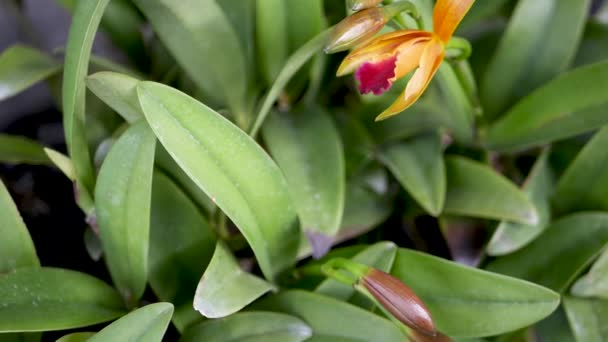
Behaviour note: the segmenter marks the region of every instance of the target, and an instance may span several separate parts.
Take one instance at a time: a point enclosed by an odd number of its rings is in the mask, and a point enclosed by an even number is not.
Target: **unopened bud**
[[[416,14],[416,8],[410,1],[400,1],[387,6],[368,8],[347,17],[335,26],[328,43],[324,50],[327,54],[347,50],[371,38],[378,32],[396,15],[405,11]]]
[[[417,331],[418,335],[433,337],[438,336],[429,311],[421,300],[411,289],[398,279],[389,274],[379,270],[371,268],[369,272],[361,279],[359,285],[369,292],[369,294],[391,314],[402,323],[411,328]]]
[[[383,1],[384,0],[348,0],[347,3],[347,7],[353,11],[358,11],[369,8],[374,7],[375,7]]]

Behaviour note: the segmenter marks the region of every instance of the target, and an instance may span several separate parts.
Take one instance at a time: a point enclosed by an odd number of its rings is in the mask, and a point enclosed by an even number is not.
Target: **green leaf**
[[[218,242],[212,259],[201,279],[196,290],[194,301],[194,308],[207,318],[216,318],[228,316],[240,310],[265,293],[274,289],[273,285],[253,275],[242,270],[238,262],[227,247],[223,243]]]
[[[276,78],[284,65],[288,55],[288,51],[287,8],[285,0],[256,0],[256,40],[258,60],[262,74],[266,82],[270,85]]]
[[[589,0],[574,1],[542,0],[520,0],[517,5],[508,27],[484,76],[482,84],[482,100],[488,115],[492,118],[498,115],[511,104],[514,99],[527,93],[565,70],[575,57],[586,20],[590,2]]]
[[[511,253],[521,248],[529,243],[541,234],[547,227],[551,217],[549,197],[553,190],[554,185],[553,174],[548,162],[549,151],[547,148],[537,160],[522,187],[524,192],[536,207],[539,217],[538,223],[534,225],[520,224],[507,221],[501,222],[494,233],[486,249],[487,253],[492,256],[497,256]]]
[[[608,200],[605,195],[608,190],[608,153],[605,146],[608,142],[608,128],[603,128],[589,141],[569,166],[561,177],[557,185],[553,198],[553,203],[555,211],[561,214],[565,214],[583,210],[608,210]]]
[[[86,85],[93,93],[124,118],[127,122],[132,123],[138,120],[143,116],[137,99],[136,88],[138,80],[128,75],[112,72],[98,72],[86,78]]]
[[[264,275],[269,279],[273,279],[277,273],[294,264],[300,237],[295,210],[291,201],[286,183],[278,167],[256,142],[219,114],[177,90],[157,83],[143,82],[138,85],[138,95],[147,120],[163,145],[180,166],[214,201],[238,227],[253,249]]]
[[[575,342],[573,334],[569,326],[567,317],[562,305],[556,311],[547,318],[535,325],[530,332],[534,336],[543,341],[560,342]]]
[[[461,157],[450,156],[446,159],[447,179],[448,184],[444,212],[450,214],[512,221],[527,224],[537,224],[539,219],[537,211],[534,206],[525,194],[507,179],[486,165]]]
[[[479,337],[496,335],[525,327],[548,316],[559,305],[559,295],[547,289],[531,283],[465,266],[419,252],[399,248],[391,273],[410,287],[420,297],[430,310],[437,329],[452,337]]]
[[[492,125],[485,135],[485,143],[490,149],[501,150],[510,150],[521,149],[576,135],[601,126],[608,123],[608,93],[602,90],[608,87],[608,62],[603,62],[575,69],[556,78],[521,100],[514,106],[499,120]]]
[[[95,333],[91,332],[80,332],[76,333],[72,333],[64,336],[58,339],[56,342],[87,342],[91,337],[95,335]]]
[[[178,330],[182,331],[201,316],[192,308],[193,297],[199,280],[212,255],[215,245],[216,238],[209,224],[194,204],[178,186],[161,171],[154,172],[152,196],[149,256],[149,282],[151,287],[160,300],[173,303],[176,307],[173,321]]]
[[[128,303],[135,304],[143,294],[147,282],[149,229],[150,223],[150,205],[155,144],[155,139],[152,132],[143,120],[131,127],[114,143],[99,172],[99,179],[95,191],[97,223],[98,223],[106,261],[114,282]]]
[[[155,303],[143,307],[129,313],[106,327],[87,341],[94,342],[111,342],[115,341],[146,342],[161,341],[171,319],[173,312],[173,305],[170,303]]]
[[[408,192],[429,214],[436,216],[440,214],[443,208],[446,190],[446,172],[443,157],[443,149],[441,145],[441,137],[437,134],[417,137],[406,142],[396,143],[382,148],[380,159],[389,169],[401,184]]]
[[[39,165],[52,165],[52,163],[44,151],[42,146],[37,142],[28,138],[20,136],[4,134],[0,133],[0,162],[4,163],[17,164],[21,163]]]
[[[400,342],[404,340],[404,336],[395,324],[370,312],[332,298],[309,292],[297,290],[285,291],[258,302],[253,306],[257,310],[268,310],[286,313],[300,318],[312,328],[314,337],[308,341],[367,341]]]
[[[40,265],[35,248],[28,231],[7,189],[0,179],[0,274],[9,272],[22,267],[38,266]]]
[[[188,329],[179,341],[182,342],[195,342],[199,341],[220,342],[240,341],[243,342],[299,342],[307,340],[312,334],[311,328],[301,320],[295,317],[283,313],[261,312],[242,312],[225,318],[203,322]]]
[[[596,297],[608,300],[608,249],[605,249],[601,256],[595,261],[590,270],[586,275],[578,279],[572,288],[572,293],[577,296],[582,297]]]
[[[436,76],[436,82],[437,86],[440,91],[440,95],[443,105],[439,110],[444,112],[445,125],[456,140],[462,143],[469,144],[473,142],[474,134],[474,127],[473,123],[476,109],[474,107],[470,97],[465,91],[465,88],[459,79],[455,71],[454,67],[447,63],[443,63],[439,69]]]
[[[277,100],[287,84],[291,79],[315,54],[323,48],[332,29],[330,28],[320,33],[298,49],[289,57],[267,94],[252,128],[250,135],[255,137],[270,112],[273,105]]]
[[[602,300],[598,300],[582,299],[570,297],[564,297],[564,304],[569,321],[577,342],[602,342],[608,340],[608,326],[605,320],[608,315],[608,301]]]
[[[105,283],[89,275],[69,270],[50,268],[24,268],[5,275],[0,275],[0,298],[4,299],[0,307],[0,333],[9,332],[44,331],[70,329],[106,322],[124,314],[121,297],[114,289]]]
[[[61,65],[45,54],[35,49],[20,44],[16,44],[4,50],[0,56],[0,102],[15,95],[35,84],[53,75],[58,72]]]
[[[466,31],[474,29],[475,25],[487,18],[496,15],[505,4],[508,0],[487,0],[483,1],[475,1],[469,11],[458,26],[457,35],[462,31]]]
[[[62,93],[63,101],[63,121],[67,147],[74,165],[74,169],[78,180],[78,190],[83,197],[89,198],[94,188],[95,178],[89,151],[85,128],[85,103],[86,91],[85,78],[87,74],[93,41],[103,14],[110,0],[101,0],[97,1],[79,1],[74,12],[68,38],[65,56]]]
[[[390,272],[392,268],[396,253],[398,247],[392,242],[379,242],[362,250],[350,258],[353,261],[370,266],[385,272]],[[363,302],[367,304],[365,308],[370,309],[369,300],[358,294],[354,287],[346,285],[335,280],[328,278],[315,288],[315,292],[317,293],[343,301],[349,301],[354,304]]]
[[[393,194],[389,192],[388,175],[384,168],[377,165],[372,165],[351,178],[347,183],[346,190],[345,207],[340,230],[338,236],[338,241],[343,241],[357,236],[371,229],[387,219],[393,208]]]
[[[263,136],[272,155],[284,174],[303,229],[312,248],[313,255],[317,259],[327,253],[340,226],[344,206],[345,186],[345,171],[344,154],[341,139],[336,127],[327,113],[321,107],[311,106],[289,113],[277,113],[269,118],[263,128]]]
[[[49,148],[43,148],[43,150],[47,156],[57,168],[63,172],[66,177],[72,181],[75,181],[76,179],[74,168],[72,161],[68,157],[61,153]]]
[[[608,242],[608,214],[602,213],[584,212],[571,215],[554,222],[534,241],[522,249],[512,254],[499,258],[488,264],[487,269],[493,271],[528,280],[553,289],[559,292],[563,292],[602,250]]]
[[[248,77],[244,55],[238,36],[222,9],[215,0],[184,0],[180,1],[162,0],[134,0],[134,2],[145,15],[160,38],[181,66],[201,89],[209,96],[217,96],[228,104],[234,115],[238,117],[244,109],[245,95]]]

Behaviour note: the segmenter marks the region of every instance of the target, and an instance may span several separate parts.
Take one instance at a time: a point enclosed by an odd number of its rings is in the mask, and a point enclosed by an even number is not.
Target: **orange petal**
[[[399,46],[411,40],[422,37],[430,38],[432,33],[423,31],[409,30],[402,30],[397,32],[393,32],[376,37],[365,44],[357,48],[347,55],[338,69],[337,75],[342,76],[353,72],[360,67],[363,63],[368,62],[372,63],[389,58],[395,55],[398,51]]]
[[[448,42],[459,24],[469,10],[475,0],[437,0],[434,10],[433,18],[434,22],[434,31],[444,43]]]
[[[420,60],[420,65],[407,85],[405,90],[390,107],[380,114],[376,119],[376,121],[382,120],[400,113],[412,105],[416,101],[417,101],[427,87],[436,72],[441,64],[445,52],[443,43],[437,39],[434,39],[425,44],[425,48]]]
[[[422,55],[429,39],[424,37],[422,38],[417,38],[407,42],[399,46],[398,50],[395,74],[394,80],[399,79],[406,75],[412,71],[419,66]]]

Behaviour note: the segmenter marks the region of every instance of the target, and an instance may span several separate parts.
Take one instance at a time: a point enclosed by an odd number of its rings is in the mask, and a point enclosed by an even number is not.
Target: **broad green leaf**
[[[543,152],[534,165],[522,187],[524,192],[536,207],[539,217],[538,223],[534,225],[520,224],[507,221],[502,221],[497,228],[486,248],[486,252],[490,255],[497,256],[511,253],[521,248],[533,240],[546,229],[549,223],[551,215],[549,201],[549,197],[553,190],[554,183],[552,171],[548,163],[549,150],[548,149]]]
[[[447,191],[444,212],[448,214],[512,221],[527,224],[537,224],[539,219],[537,211],[528,197],[510,181],[486,165],[461,157],[450,156],[446,159],[447,181]]]
[[[170,303],[155,303],[143,307],[129,313],[106,327],[89,339],[90,342],[110,342],[119,341],[142,342],[161,342],[173,314],[173,305]]]
[[[608,190],[608,151],[605,146],[608,142],[608,128],[604,128],[598,132],[594,136],[585,146],[566,170],[559,180],[554,194],[552,203],[556,212],[563,214],[584,210],[608,210],[608,200],[605,195]]]
[[[577,66],[600,62],[603,60],[608,59],[608,46],[604,43],[608,37],[608,26],[599,22],[593,21],[589,21],[586,26],[584,35],[579,49],[578,50],[576,59],[574,64]]]
[[[325,44],[331,30],[331,28],[320,33],[298,49],[290,56],[281,70],[267,94],[257,115],[256,121],[254,123],[250,135],[255,137],[262,126],[272,107],[289,81],[316,53],[322,49]]]
[[[577,342],[602,342],[608,340],[608,326],[606,323],[606,317],[608,317],[608,301],[603,300],[585,299],[570,297],[564,297],[564,304],[570,325],[572,329]]]
[[[483,1],[475,1],[473,5],[461,22],[458,27],[457,34],[463,31],[468,31],[468,29],[475,29],[475,24],[479,24],[483,20],[496,15],[507,2],[507,0],[487,0]]]
[[[323,0],[317,0],[302,1],[296,0],[285,0],[285,6],[287,18],[287,25],[289,45],[289,49],[292,53],[297,50],[306,43],[321,32],[325,27],[324,21]]]
[[[52,165],[52,163],[44,151],[43,147],[37,142],[28,138],[20,136],[4,134],[0,133],[0,163],[21,164],[19,163],[46,165]]]
[[[49,148],[43,148],[43,150],[47,156],[58,169],[62,171],[66,177],[72,181],[75,181],[76,179],[74,168],[72,161],[68,157],[61,153]]]
[[[545,0],[520,0],[517,5],[506,31],[484,76],[482,84],[482,100],[487,113],[491,117],[496,117],[516,99],[562,72],[569,66],[575,56],[585,23],[590,2],[589,0],[573,1]]]
[[[534,241],[522,249],[509,255],[501,257],[489,263],[486,269],[493,271],[528,280],[546,286],[559,292],[563,292],[602,250],[608,242],[608,214],[597,212],[582,212],[565,217],[553,223]]]
[[[0,102],[15,95],[28,88],[36,83],[45,79],[58,72],[61,65],[51,58],[38,50],[22,45],[18,44],[10,47],[3,51],[0,55]]]
[[[138,120],[143,116],[137,100],[136,88],[138,80],[128,75],[112,72],[99,72],[87,77],[86,82],[88,88],[97,96],[124,118],[127,122],[132,123]]]
[[[344,155],[341,138],[330,116],[321,107],[312,106],[302,108],[291,113],[277,113],[269,118],[263,128],[263,135],[269,150],[284,174],[300,220],[302,228],[312,248],[313,257],[318,258],[327,253],[339,229],[344,207],[345,185],[345,170]]]
[[[69,329],[87,326],[104,322],[114,319],[124,314],[121,297],[113,288],[100,280],[86,274],[68,270],[52,268],[24,268],[5,275],[0,275],[0,297],[3,301],[0,305],[0,333],[9,332],[44,331]]]
[[[525,327],[548,316],[559,305],[559,295],[545,288],[531,283],[465,266],[419,252],[399,248],[391,273],[413,289],[420,297],[430,310],[437,329],[451,337],[479,337],[496,335]]]
[[[531,334],[542,341],[561,342],[575,342],[573,334],[569,326],[567,317],[562,305],[547,318],[535,325],[531,331]]]
[[[329,297],[309,292],[296,290],[282,292],[261,301],[252,306],[257,310],[265,310],[281,312],[298,317],[312,328],[313,336],[309,341],[374,341],[392,342],[393,341],[404,341],[404,336],[396,325],[390,321],[360,308]]]
[[[143,82],[138,85],[139,100],[147,119],[159,140],[179,165],[194,181],[226,214],[241,231],[253,249],[264,275],[269,279],[273,279],[276,274],[294,263],[300,236],[294,207],[291,201],[286,183],[278,167],[254,140],[216,112],[175,89],[155,83]]]
[[[398,246],[391,242],[379,242],[364,249],[353,256],[350,259],[356,262],[367,265],[386,272],[390,272],[392,268]],[[343,301],[349,301],[355,305],[358,300],[360,303],[363,299],[364,303],[369,304],[370,302],[367,298],[362,298],[352,286],[348,286],[332,279],[326,279],[316,287],[315,292],[321,294]],[[368,310],[371,307],[367,305]]]
[[[94,38],[100,23],[101,19],[109,0],[100,0],[98,1],[79,1],[75,8],[69,32],[65,56],[62,91],[63,113],[63,120],[66,142],[69,154],[73,162],[75,171],[78,181],[78,190],[83,197],[89,198],[94,188],[95,178],[89,151],[85,128],[85,114],[86,108],[85,103],[86,91],[85,78],[88,72],[89,61]]]
[[[440,110],[446,112],[444,116],[449,133],[458,141],[462,143],[469,144],[473,142],[474,134],[474,128],[473,123],[476,109],[473,106],[470,96],[465,91],[465,87],[458,78],[454,68],[449,63],[443,63],[439,69],[436,76],[436,84],[438,88],[443,105]]]
[[[586,275],[578,279],[572,288],[572,293],[577,296],[582,297],[596,297],[608,300],[608,249],[605,249],[601,256],[595,261],[590,270]]]
[[[236,33],[244,53],[248,74],[256,71],[254,63],[255,57],[255,30],[256,0],[224,0],[216,1],[220,7],[221,6],[226,16]]]
[[[100,170],[98,182],[95,190],[96,214],[106,261],[114,282],[128,304],[135,304],[143,294],[147,282],[149,229],[150,223],[150,204],[155,146],[155,136],[143,120],[128,129],[113,145]]]
[[[217,342],[228,342],[232,341],[251,342],[299,342],[307,340],[312,334],[311,328],[301,320],[295,317],[289,315],[277,313],[260,311],[258,312],[242,312],[225,318],[203,322],[196,325],[188,329],[181,338],[179,342],[196,342],[200,341]]]
[[[379,166],[375,165],[365,169],[360,173],[348,180],[346,187],[345,207],[340,230],[338,234],[338,240],[343,241],[357,236],[371,229],[387,219],[391,212],[393,207],[393,194],[389,190],[388,174],[385,170]]]
[[[64,336],[58,339],[56,342],[87,342],[91,337],[95,335],[95,333],[91,332],[80,332],[76,333],[72,333]]]
[[[440,214],[443,208],[446,190],[446,173],[441,142],[441,138],[437,133],[418,137],[405,142],[397,143],[384,147],[381,152],[380,160],[388,167],[399,182],[408,192],[429,214],[436,216]]]
[[[151,287],[160,300],[173,303],[176,307],[173,321],[178,330],[182,331],[201,316],[192,308],[192,300],[199,280],[213,253],[216,239],[209,224],[194,204],[178,186],[161,171],[154,172],[152,196],[149,256],[149,282]]]
[[[603,62],[575,69],[556,78],[521,100],[514,106],[499,120],[494,123],[485,134],[485,143],[490,149],[501,150],[508,150],[521,149],[576,135],[601,126],[608,123],[608,93],[603,91],[608,85],[608,62]]]
[[[22,267],[31,267],[40,265],[35,248],[28,231],[7,189],[0,179],[0,274],[9,272]]]
[[[256,0],[256,42],[258,61],[263,76],[267,84],[271,84],[275,80],[285,63],[289,51],[287,26],[288,22],[286,14],[287,8],[285,0]]]
[[[134,2],[145,15],[160,38],[181,66],[201,89],[205,92],[207,96],[217,97],[228,105],[235,116],[241,115],[244,109],[246,87],[248,80],[245,57],[237,34],[222,9],[215,0],[184,0],[180,1],[166,0],[135,0]]]
[[[210,318],[218,318],[227,316],[239,311],[265,293],[274,289],[273,285],[253,275],[242,270],[238,262],[227,247],[223,243],[218,242],[212,259],[201,279],[196,290],[194,301],[194,308],[204,316]]]

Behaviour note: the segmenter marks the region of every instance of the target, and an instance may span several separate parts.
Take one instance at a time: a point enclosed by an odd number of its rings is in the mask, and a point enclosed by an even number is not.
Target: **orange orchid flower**
[[[355,77],[360,82],[359,89],[361,93],[373,93],[378,96],[388,90],[395,81],[416,70],[403,92],[392,105],[379,115],[376,120],[382,120],[399,113],[411,106],[421,95],[425,90],[444,59],[447,44],[451,38],[458,25],[470,8],[475,0],[437,0],[434,10],[433,17],[434,24],[433,32],[418,30],[400,30],[381,35],[368,41],[351,52],[344,60],[338,70],[337,75],[341,76],[355,72]]]

